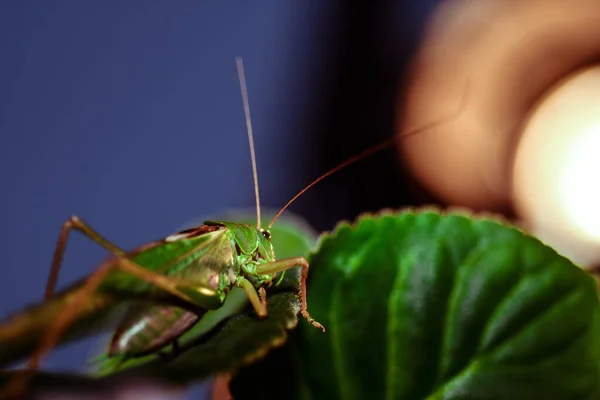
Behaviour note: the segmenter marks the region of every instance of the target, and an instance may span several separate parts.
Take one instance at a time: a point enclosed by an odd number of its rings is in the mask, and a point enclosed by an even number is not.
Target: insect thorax
[[[258,246],[257,250],[249,255],[238,251],[235,262],[238,272],[238,277],[235,283],[239,285],[242,279],[250,281],[255,288],[267,285],[272,282],[274,278],[274,274],[259,275],[256,271],[256,267],[261,264],[274,261],[274,256],[269,259],[265,258],[263,253],[260,250],[261,246]],[[240,249],[237,247],[236,251]]]
[[[222,222],[229,230],[231,242],[235,249],[234,265],[236,278],[234,285],[239,286],[244,279],[250,281],[255,288],[267,285],[273,281],[274,277],[272,274],[260,275],[255,271],[258,265],[275,261],[275,254],[270,239],[270,233],[250,225]]]

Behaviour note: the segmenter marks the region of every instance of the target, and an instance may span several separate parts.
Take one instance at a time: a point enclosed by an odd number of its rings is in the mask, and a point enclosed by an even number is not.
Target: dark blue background
[[[255,128],[261,183],[266,202],[278,207],[285,199],[285,188],[290,170],[301,161],[298,143],[291,148],[284,129],[272,116],[282,113],[280,95],[286,95],[286,102],[292,105],[294,96],[282,93],[283,84],[294,72],[290,47],[302,21],[279,2],[238,2],[226,5],[221,2],[171,2],[169,8],[159,1],[99,3],[55,1],[39,3],[33,8],[15,6],[0,13],[0,119],[1,245],[3,259],[0,286],[2,313],[41,298],[59,229],[66,218],[76,213],[117,244],[127,249],[166,235],[195,217],[215,215],[232,207],[253,207],[252,175],[241,100],[234,57],[244,56]],[[69,245],[59,282],[66,283],[86,274],[106,254],[76,233]],[[68,358],[52,358],[51,367],[66,366]]]
[[[369,15],[370,24],[387,27],[358,48],[378,48],[380,60],[351,52],[352,46],[333,46],[362,15],[359,6],[349,18],[341,3],[260,1],[245,2],[219,1],[136,1],[89,2],[53,0],[26,7],[22,2],[4,3],[0,9],[0,252],[2,256],[0,317],[42,297],[59,228],[68,216],[76,213],[114,243],[128,249],[172,233],[192,219],[210,217],[233,208],[254,207],[251,167],[234,57],[244,57],[254,126],[263,205],[277,209],[315,175],[366,146],[361,141],[329,159],[319,143],[331,134],[330,143],[353,143],[343,125],[360,118],[352,108],[337,108],[342,122],[322,121],[336,97],[310,91],[320,85],[348,99],[354,95],[377,107],[360,88],[388,86],[386,103],[392,111],[398,68],[416,45],[419,29],[435,1],[382,3],[378,15]],[[59,280],[59,287],[88,274],[107,253],[76,233],[70,241]],[[334,211],[349,185],[332,177],[331,186],[315,190],[314,200],[297,209],[316,218],[340,219]],[[46,360],[45,367],[58,369],[79,365],[90,356],[89,342],[60,350]],[[343,65],[353,63],[358,56],[374,64],[385,59],[390,83],[378,69],[338,72]],[[339,81],[347,76],[366,78],[366,82]],[[366,120],[381,121],[381,107]],[[351,217],[358,206],[340,216]],[[316,115],[313,125],[303,118]],[[389,124],[372,131],[387,131]],[[308,131],[316,132],[317,137],[306,137]],[[335,126],[344,132],[335,137]],[[391,122],[391,110],[384,121]],[[340,84],[351,94],[339,90]]]

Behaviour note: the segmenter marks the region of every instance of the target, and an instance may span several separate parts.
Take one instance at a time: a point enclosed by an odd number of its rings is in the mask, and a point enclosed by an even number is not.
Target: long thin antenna
[[[252,127],[247,87],[242,57],[236,57],[236,61],[240,86],[241,90],[248,136],[251,156],[256,204],[257,228],[260,229],[261,225],[261,213],[257,167],[256,160]]]
[[[460,115],[465,105],[468,92],[469,83],[467,80],[465,90],[459,106],[457,110],[452,115],[441,118],[432,122],[413,129],[392,137],[352,157],[314,180],[298,193],[289,201],[285,205],[275,216],[268,225],[269,229],[285,210],[298,198],[320,181],[344,168],[369,156],[385,149],[393,145],[398,139],[413,136],[455,119]]]

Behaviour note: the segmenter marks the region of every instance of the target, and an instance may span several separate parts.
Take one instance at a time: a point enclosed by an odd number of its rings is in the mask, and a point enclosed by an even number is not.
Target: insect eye
[[[272,239],[271,238],[271,234],[268,231],[264,230],[262,230],[261,233],[264,238],[268,240]]]

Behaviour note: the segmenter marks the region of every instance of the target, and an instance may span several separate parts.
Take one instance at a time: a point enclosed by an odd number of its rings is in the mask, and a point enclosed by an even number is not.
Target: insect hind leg
[[[61,230],[55,250],[49,276],[47,281],[45,295],[45,301],[49,300],[53,296],[55,289],[63,257],[70,234],[73,230],[77,230],[94,242],[98,244],[116,256],[125,257],[127,253],[99,234],[89,225],[77,216],[74,215],[65,221]]]
[[[126,253],[103,238],[77,217],[72,217],[63,226],[55,252],[46,294],[47,298],[51,298],[70,230],[76,229],[82,232],[91,239],[109,250],[116,258],[104,262],[92,273],[76,291],[69,307],[60,315],[42,338],[38,347],[31,357],[25,371],[8,384],[7,392],[17,398],[25,391],[27,384],[33,373],[37,370],[41,360],[58,342],[64,333],[81,313],[85,305],[97,290],[109,273],[118,270],[133,276],[165,291],[191,305],[196,305],[197,302],[183,291],[187,288],[185,283],[145,269],[128,258]]]

